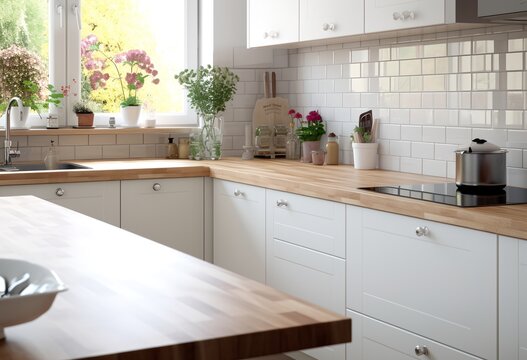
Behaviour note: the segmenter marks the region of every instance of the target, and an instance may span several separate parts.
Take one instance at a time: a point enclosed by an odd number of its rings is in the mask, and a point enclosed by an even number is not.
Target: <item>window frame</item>
[[[80,93],[80,82],[73,83],[81,78],[80,35],[81,28],[78,20],[82,14],[82,0],[49,0],[49,47],[50,51],[49,60],[49,81],[58,88],[65,84],[70,84],[72,93]],[[185,8],[185,41],[186,55],[184,68],[198,68],[198,41],[199,37],[198,30],[198,0],[183,0]],[[165,127],[169,126],[186,127],[198,127],[198,118],[195,111],[190,108],[188,101],[184,101],[183,113],[156,113],[156,126]],[[72,110],[73,104],[78,100],[71,96],[64,99],[62,107],[50,110],[50,112],[59,116],[59,126],[73,126],[77,124],[77,119]],[[120,113],[95,113],[94,126],[107,126],[109,117],[120,117]],[[32,124],[45,125],[45,117],[43,113],[43,120],[39,119],[38,115],[33,115],[37,119],[32,118]],[[179,85],[174,79],[174,87]],[[187,99],[185,89],[183,98]],[[76,6],[78,10],[78,15],[75,10]]]

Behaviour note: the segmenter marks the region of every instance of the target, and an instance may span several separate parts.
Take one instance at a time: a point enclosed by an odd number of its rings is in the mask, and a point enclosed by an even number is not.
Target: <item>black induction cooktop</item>
[[[527,188],[514,187],[508,186],[501,189],[491,189],[474,191],[466,190],[460,191],[457,187],[455,183],[441,183],[437,184],[422,184],[400,185],[373,187],[365,187],[360,189],[368,190],[380,193],[409,198],[462,207],[469,207],[490,206],[523,204],[527,204]]]

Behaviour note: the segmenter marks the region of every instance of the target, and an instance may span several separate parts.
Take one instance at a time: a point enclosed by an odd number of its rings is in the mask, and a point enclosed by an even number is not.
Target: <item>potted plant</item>
[[[94,119],[94,115],[93,108],[92,104],[86,101],[78,101],[73,106],[73,111],[76,115],[78,120],[78,127],[93,127]]]
[[[226,105],[233,97],[236,91],[236,84],[239,80],[239,77],[227,68],[208,65],[206,67],[200,66],[197,70],[191,69],[186,69],[175,75],[175,79],[188,91],[187,96],[190,102],[190,106],[200,115],[201,129],[199,135],[195,137],[199,143],[193,145],[195,149],[201,149],[203,153],[197,157],[216,160],[221,158],[221,150],[223,126],[223,119],[218,115],[225,110]]]
[[[120,103],[121,115],[124,127],[138,127],[139,120],[141,109],[141,102],[138,96],[138,91],[143,88],[148,78],[152,78],[151,83],[155,85],[159,84],[160,80],[157,76],[158,72],[155,68],[150,58],[144,50],[129,50],[112,56],[107,52],[108,47],[99,41],[95,35],[90,35],[81,41],[81,54],[84,66],[90,74],[89,79],[90,85],[93,90],[106,87],[107,83],[111,78],[110,73],[106,71],[108,67],[112,67],[115,71],[115,80],[117,80],[120,86]]]
[[[302,161],[307,163],[312,162],[312,156],[311,152],[315,151],[320,149],[320,140],[322,136],[326,133],[325,126],[323,122],[322,118],[318,111],[311,111],[306,117],[306,121],[300,120],[300,127],[297,128],[296,133],[298,137],[302,142]]]
[[[45,81],[45,68],[39,56],[26,49],[13,44],[8,48],[0,50],[0,98],[2,102],[0,105],[0,111],[4,112],[7,105],[6,101],[15,96],[20,97],[25,106],[22,112],[22,119],[19,111],[13,111],[12,124],[12,128],[29,128],[28,116],[30,110],[39,111],[39,103],[45,99],[44,90],[46,88]]]
[[[375,119],[371,130],[365,128],[360,126],[356,126],[351,136],[354,162],[354,167],[357,169],[375,169],[377,166],[377,157],[378,143],[376,143],[376,130],[377,124]]]

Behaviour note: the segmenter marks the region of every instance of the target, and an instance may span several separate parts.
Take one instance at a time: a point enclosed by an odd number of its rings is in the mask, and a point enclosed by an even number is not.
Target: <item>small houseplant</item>
[[[377,166],[377,157],[378,143],[376,143],[376,135],[377,123],[374,119],[371,129],[360,126],[355,127],[351,136],[354,161],[354,167],[357,169],[375,169]]]
[[[85,68],[89,73],[89,78],[90,87],[94,90],[106,87],[107,83],[111,78],[110,72],[107,71],[110,66],[114,71],[114,76],[120,86],[120,99],[121,115],[124,122],[124,126],[133,127],[137,127],[141,108],[141,102],[138,96],[138,91],[144,87],[148,78],[152,78],[151,83],[155,85],[159,84],[160,80],[157,76],[158,72],[155,68],[150,58],[145,51],[136,49],[122,52],[115,55],[110,55],[107,46],[99,41],[95,35],[89,35],[81,41],[81,51],[82,61]]]
[[[78,120],[78,127],[92,127],[94,122],[94,116],[93,107],[91,103],[86,101],[78,101],[73,106],[73,111],[76,115]]]
[[[300,120],[300,127],[297,128],[296,133],[298,137],[302,142],[302,162],[311,162],[311,151],[318,150],[320,149],[320,140],[322,136],[326,133],[325,125],[321,116],[318,111],[311,111],[306,117],[305,121]]]
[[[236,91],[236,84],[240,78],[226,67],[221,67],[208,65],[206,66],[200,66],[197,70],[191,69],[186,69],[175,75],[175,79],[188,91],[187,96],[190,102],[190,106],[195,109],[200,118],[201,123],[200,125],[201,129],[193,148],[199,148],[202,153],[197,156],[215,160],[221,158],[221,148],[223,125],[223,119],[218,115],[226,109],[226,105],[233,97]]]

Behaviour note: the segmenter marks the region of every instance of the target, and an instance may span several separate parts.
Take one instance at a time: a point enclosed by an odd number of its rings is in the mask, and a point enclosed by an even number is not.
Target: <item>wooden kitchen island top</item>
[[[34,262],[54,270],[68,287],[68,291],[59,294],[50,310],[33,322],[6,328],[6,340],[0,343],[0,359],[69,359],[73,358],[120,359],[229,359],[246,358],[332,344],[342,343],[351,341],[351,320],[291,297],[271,288],[131,233],[31,196],[0,198],[0,217],[3,221],[0,236],[0,253],[3,258],[16,258]]]
[[[217,161],[170,160],[158,159],[124,160],[74,161],[93,169],[66,171],[49,171],[14,173],[0,173],[0,185],[11,185],[71,182],[126,180],[191,177],[209,177],[237,182],[314,197],[384,211],[440,222],[527,240],[527,204],[523,205],[495,206],[474,208],[463,208],[407,198],[392,196],[359,189],[365,187],[388,185],[421,184],[452,182],[452,179],[411,174],[381,170],[357,170],[348,165],[330,166],[317,166],[289,160],[256,159],[249,161],[244,161],[237,158],[228,158]]]

